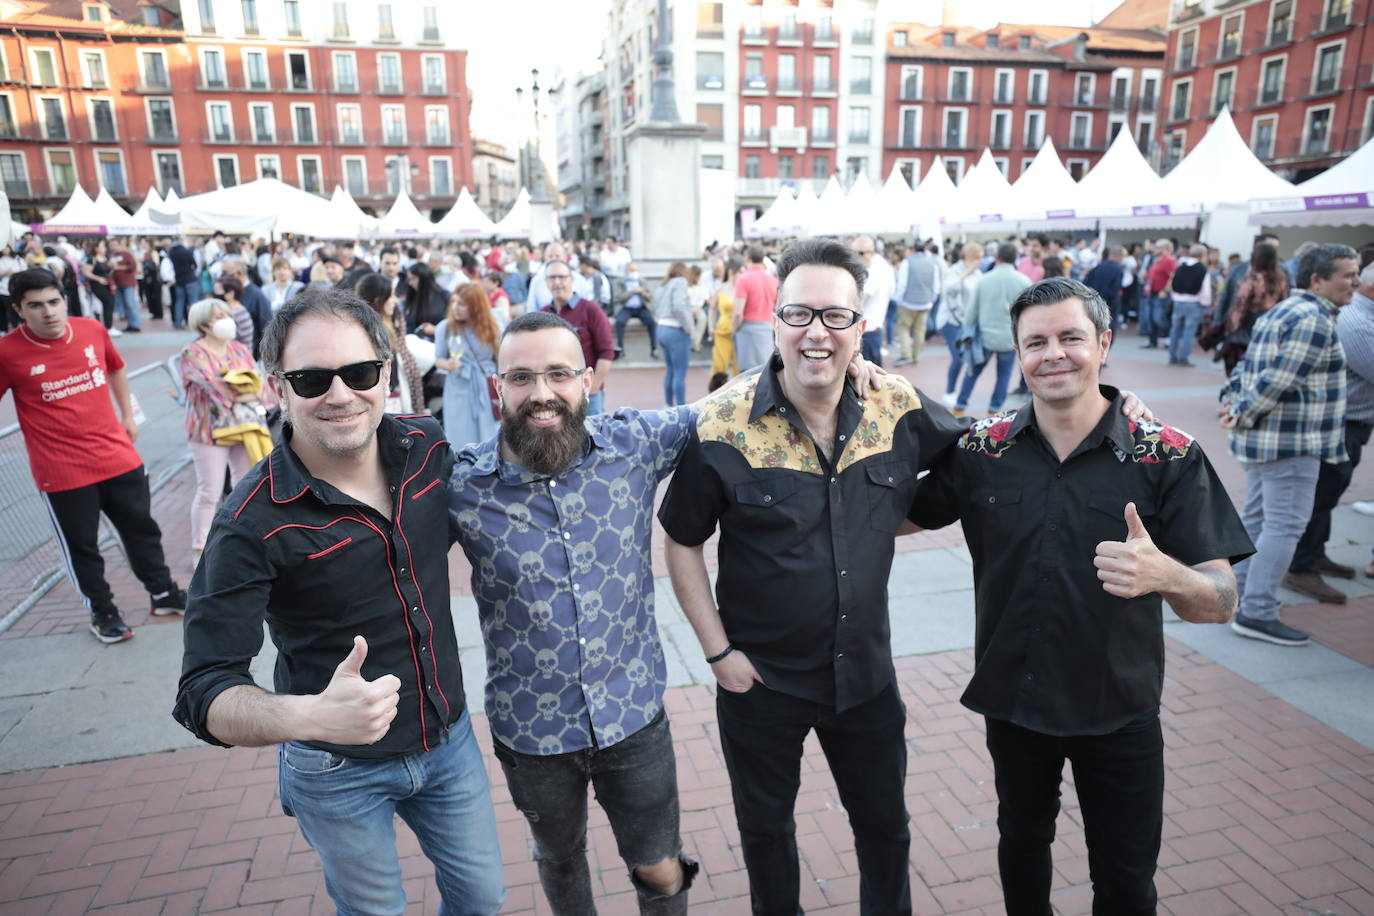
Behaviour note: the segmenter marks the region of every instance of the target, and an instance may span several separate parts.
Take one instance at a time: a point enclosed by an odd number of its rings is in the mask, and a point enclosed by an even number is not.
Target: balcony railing
[[[402,81],[398,80],[392,81],[386,80],[384,81],[379,81],[377,91],[379,95],[401,95],[404,91]]]
[[[807,145],[807,129],[803,126],[783,127],[775,126],[770,128],[769,134],[770,150],[776,152],[781,149],[796,149],[803,152]]]
[[[427,43],[436,43],[441,42],[441,34],[437,25],[423,28],[421,37],[421,41]]]
[[[421,91],[423,96],[442,96],[447,94],[446,84],[439,82],[426,82],[423,86]]]
[[[1076,151],[1100,151],[1106,148],[1105,144],[1095,139],[1091,133],[1085,132],[1071,131],[1067,136],[1063,136],[1056,144],[1062,149]]]
[[[744,89],[747,92],[760,93],[766,93],[768,88],[768,77],[759,74],[745,76],[744,81]]]
[[[815,146],[824,145],[833,145],[835,142],[835,134],[831,129],[821,130],[815,130],[813,129],[811,133],[811,145]]]
[[[358,94],[360,90],[358,81],[356,77],[348,79],[340,79],[336,78],[335,82],[334,91],[340,94]]]
[[[1110,106],[1113,111],[1129,111],[1131,104],[1131,97],[1129,93],[1125,92],[1113,92],[1110,101]]]
[[[870,79],[856,79],[850,81],[849,90],[851,94],[867,95],[872,93],[872,84]]]
[[[1012,146],[1010,131],[993,131],[992,135],[989,142],[989,148],[996,150],[1003,150],[1010,149]]]
[[[833,25],[827,25],[825,26],[817,26],[814,32],[813,40],[817,43],[832,43],[838,41],[838,35]]]
[[[776,177],[761,178],[757,177],[741,177],[736,179],[736,193],[738,197],[757,198],[774,198],[784,185],[793,188],[809,182],[818,194],[823,191],[828,179],[790,178],[785,179]]]
[[[911,102],[926,101],[927,99],[921,86],[903,84],[900,89],[898,95],[898,100],[904,102]]]
[[[1061,104],[1075,108],[1107,108],[1107,100],[1099,98],[1095,91],[1091,92],[1074,90],[1066,93],[1061,97]]]
[[[447,130],[442,131],[427,131],[425,138],[425,145],[433,147],[447,147],[452,145],[452,140],[451,133]]]
[[[761,127],[757,128],[750,128],[746,127],[741,133],[741,141],[744,143],[763,143],[765,139],[764,133]]]
[[[155,130],[148,133],[146,137],[146,142],[151,145],[167,145],[179,143],[179,138],[176,130]]]
[[[813,94],[827,94],[836,92],[836,81],[832,78],[813,78],[811,90]]]
[[[243,128],[219,127],[221,128],[207,127],[201,130],[201,142],[208,144],[242,144],[248,142],[248,132]]]
[[[777,93],[799,93],[801,88],[799,80],[795,77],[779,77],[776,89]]]
[[[45,125],[44,138],[48,140],[69,140],[69,133],[66,124],[62,122],[50,122]]]
[[[697,88],[708,90],[720,90],[724,88],[724,80],[722,74],[699,73],[697,80]]]
[[[786,41],[791,42],[797,42],[801,40],[801,30],[795,22],[790,24],[780,25],[777,32],[777,40],[780,42]]]

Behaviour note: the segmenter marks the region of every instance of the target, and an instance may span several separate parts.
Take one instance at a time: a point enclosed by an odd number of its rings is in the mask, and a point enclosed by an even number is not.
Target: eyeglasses
[[[277,373],[280,377],[286,380],[296,395],[305,398],[314,398],[323,395],[330,389],[335,376],[340,377],[349,388],[358,391],[365,391],[377,386],[384,360],[371,360],[347,365],[333,369],[305,369]]]
[[[823,325],[828,328],[838,330],[849,328],[861,318],[861,313],[851,309],[839,307],[814,308],[803,305],[783,305],[775,314],[786,324],[795,327],[807,327],[819,316]]]
[[[503,373],[498,373],[498,377],[506,384],[514,388],[522,388],[532,386],[538,378],[543,377],[551,387],[566,384],[588,372],[587,368],[578,369],[560,368],[540,372],[528,370],[513,370]]]
[[[571,280],[571,274],[562,274],[552,275],[546,274],[546,280],[549,282]]]

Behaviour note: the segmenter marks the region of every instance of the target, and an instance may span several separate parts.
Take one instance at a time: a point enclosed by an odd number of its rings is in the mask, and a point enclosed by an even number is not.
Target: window
[[[724,156],[719,154],[703,154],[701,158],[701,168],[723,170],[724,168]]]
[[[384,168],[387,179],[387,192],[388,196],[398,195],[403,185],[409,187],[409,175],[402,172],[402,162],[399,156],[386,156],[384,162]]]
[[[1258,118],[1253,121],[1252,128],[1251,150],[1258,159],[1265,160],[1273,158],[1274,146],[1279,120],[1277,114]]]
[[[68,140],[68,135],[61,97],[38,97],[42,120],[43,138],[51,140]]]
[[[1066,167],[1071,178],[1076,181],[1081,181],[1088,170],[1088,160],[1071,158],[1066,161]]]
[[[1046,105],[1048,75],[1046,70],[1033,70],[1029,72],[1028,85],[1028,104],[1037,105]]]
[[[866,107],[849,107],[849,130],[848,143],[870,143],[870,109]]]
[[[29,193],[29,186],[24,155],[19,153],[0,153],[0,180],[7,195],[12,198],[28,197]]]
[[[723,19],[723,3],[718,0],[711,0],[711,2],[697,2],[696,6],[697,14],[697,24],[696,35],[700,38],[720,38],[724,36]]]
[[[963,148],[966,144],[966,111],[962,109],[944,109],[943,136],[943,146],[951,148]]]
[[[1024,175],[1034,161],[1034,157],[1023,157],[1020,166],[1020,174]]]
[[[1275,104],[1282,100],[1285,78],[1286,58],[1280,57],[1265,61],[1262,65],[1260,93],[1260,104]]]
[[[906,47],[908,44],[909,36],[907,30],[898,30],[893,33],[892,36],[894,46],[899,47]]]
[[[1326,0],[1325,18],[1324,29],[1331,30],[1342,28],[1350,22],[1351,5],[1350,0]]]
[[[356,197],[367,195],[366,160],[359,156],[349,156],[342,159],[345,185],[350,194]]]
[[[942,163],[946,173],[952,182],[957,184],[961,179],[964,166],[964,162],[963,157],[943,157]]]
[[[1000,171],[1004,178],[1009,177],[1009,160],[1005,157],[994,157],[992,161],[997,169]]]
[[[446,146],[451,144],[451,137],[449,115],[449,109],[445,106],[426,106],[425,110],[426,128],[426,142],[430,145],[439,145]]]
[[[851,182],[856,179],[859,174],[863,173],[867,174],[867,156],[851,156],[846,158],[846,172],[847,180]]]
[[[765,37],[762,14],[763,10],[762,6],[757,4],[750,4],[745,7],[744,16],[744,37],[746,41],[759,41]]]
[[[311,90],[311,85],[308,57],[305,51],[286,51],[286,58],[288,87],[293,90]]]
[[[81,55],[81,63],[83,75],[83,85],[88,88],[104,89],[108,87],[108,79],[106,74],[105,59],[102,51],[83,51]]]
[[[817,17],[814,32],[814,41],[818,43],[832,43],[836,41],[836,33],[834,28],[832,16],[827,12],[821,12]]]
[[[923,67],[910,65],[904,65],[901,69],[900,101],[917,101],[921,100],[923,84]]]
[[[302,190],[312,193],[319,193],[323,192],[322,175],[322,169],[320,157],[316,156],[299,156],[297,159],[300,184]]]
[[[867,94],[871,93],[872,59],[868,57],[852,57],[850,63],[850,92],[856,94]]]
[[[113,106],[110,99],[100,98],[89,98],[87,102],[93,140],[100,142],[114,142],[118,140],[116,126],[113,114]],[[4,118],[6,123],[13,123]]]
[[[830,55],[821,54],[812,58],[812,91],[818,93],[829,93],[835,91],[835,85],[833,77],[833,59]]]
[[[335,39],[349,39],[349,29],[347,17],[347,2],[332,2],[332,26],[331,37]]]
[[[998,49],[1000,41],[999,40],[999,36],[995,33],[990,33],[985,36],[985,47],[988,49]]]
[[[827,155],[817,155],[813,157],[812,177],[815,179],[824,179],[828,177],[830,173],[830,157]]]
[[[796,73],[796,56],[792,54],[779,54],[778,59],[778,77],[777,92],[798,92],[800,88],[798,84]]]
[[[1190,102],[1192,79],[1177,81],[1173,87],[1173,95],[1170,110],[1170,119],[1175,122],[1189,119]]]
[[[437,42],[441,40],[440,30],[438,25],[437,6],[423,6],[422,11],[422,41],[429,42]]]
[[[995,104],[1012,104],[1014,100],[1014,70],[1000,69],[995,72]]]
[[[425,95],[441,95],[446,93],[446,75],[445,64],[443,56],[438,54],[425,54],[422,59],[423,91]]]
[[[54,87],[58,86],[54,53],[51,49],[41,48],[31,49],[32,71],[35,84],[41,87]]]
[[[264,102],[249,103],[249,110],[253,133],[252,140],[257,143],[269,143],[275,141],[275,116],[272,103]]]
[[[395,34],[392,13],[392,8],[390,4],[379,4],[378,9],[378,39],[391,40],[395,39]]]
[[[383,143],[392,146],[407,146],[405,126],[405,116],[404,107],[399,105],[383,105],[381,108],[383,128]]]
[[[899,131],[898,146],[902,148],[915,148],[921,146],[922,109],[915,106],[905,106],[900,109],[899,118]]]
[[[706,125],[706,130],[703,136],[703,140],[714,141],[724,140],[724,106],[720,104],[697,104],[696,109],[696,122]]]
[[[875,23],[874,17],[869,16],[861,18],[851,37],[852,43],[858,45],[871,45],[873,42]]]
[[[256,178],[271,178],[280,180],[282,178],[280,158],[277,154],[260,154],[255,156]]]
[[[378,91],[387,94],[400,94],[402,90],[402,81],[399,55],[392,53],[382,53],[377,56]]]
[[[451,159],[447,157],[431,157],[429,161],[431,192],[433,196],[453,196],[454,188]]]
[[[1074,101],[1075,105],[1085,106],[1094,104],[1095,98],[1095,74],[1080,73],[1075,75]]]
[[[313,104],[298,104],[291,105],[295,142],[300,143],[317,143],[315,127],[315,112]]]
[[[222,143],[232,142],[233,138],[232,118],[229,103],[212,101],[206,103],[207,121],[209,134],[208,139],[213,142]]]
[[[1312,93],[1324,93],[1334,91],[1338,86],[1344,47],[1344,41],[1333,44],[1322,46],[1317,49],[1316,61],[1314,68],[1312,87]]]
[[[1230,59],[1240,55],[1242,43],[1243,14],[1236,14],[1223,20],[1221,31],[1221,38],[1218,57],[1222,59]]]
[[[778,175],[780,179],[789,180],[795,178],[795,159],[793,155],[789,154],[783,154],[778,157]]]
[[[724,54],[720,52],[700,52],[696,53],[696,67],[697,89],[722,90],[724,86]]]
[[[241,0],[241,4],[243,23],[243,34],[250,36],[257,36],[260,32],[257,11],[257,4],[256,0]]]
[[[778,42],[795,42],[800,40],[800,32],[797,20],[796,7],[784,7],[778,29]]]
[[[336,117],[339,136],[338,143],[356,145],[363,143],[363,132],[360,106],[355,104],[339,104],[336,109]]]
[[[790,105],[779,105],[775,113],[775,126],[781,128],[789,130],[795,126],[795,106]]]
[[[157,178],[159,191],[164,194],[174,189],[180,194],[185,194],[185,188],[182,181],[182,173],[180,155],[180,151],[159,151],[154,153],[154,162]]]
[[[1276,45],[1288,41],[1290,35],[1293,15],[1293,0],[1274,0],[1271,7],[1270,22],[1268,33],[1270,45]]]
[[[745,155],[745,178],[758,179],[760,176],[760,163],[761,157],[756,154]]]
[[[744,90],[766,90],[768,84],[762,70],[762,55],[757,53],[746,54],[745,64],[744,83]]]
[[[76,173],[71,150],[46,150],[45,154],[51,189],[54,194],[66,195],[71,193],[76,185]]]
[[[944,31],[941,36],[941,48],[953,48],[955,45],[955,33],[951,31]]]
[[[298,0],[284,0],[284,10],[287,33],[288,37],[300,37],[302,34],[299,10],[299,4]]]
[[[1367,98],[1367,103],[1363,126],[1360,141],[1361,145],[1369,141],[1374,135],[1374,96]]]
[[[1306,122],[1303,133],[1303,152],[1307,155],[1323,154],[1328,152],[1333,109],[1331,105],[1324,107],[1309,109],[1306,115]]]
[[[218,48],[202,48],[200,52],[202,84],[202,88],[219,89],[227,87],[227,80],[223,50]]]
[[[222,154],[213,157],[216,180],[218,188],[227,188],[236,186],[239,182],[238,156],[231,154]]]
[[[334,91],[344,93],[357,93],[359,88],[356,55],[354,51],[336,51],[331,54],[334,80]]]
[[[1153,120],[1142,119],[1137,122],[1136,131],[1136,144],[1142,155],[1148,156],[1153,148],[1153,141],[1155,124]]]
[[[163,89],[170,88],[165,56],[162,50],[141,50],[140,59],[143,75],[143,84],[144,88]]]
[[[761,141],[763,136],[761,114],[761,106],[757,104],[748,104],[743,107],[743,141]]]
[[[1140,108],[1144,111],[1154,111],[1157,101],[1159,80],[1158,76],[1142,75],[1140,101]]]
[[[261,50],[244,50],[242,56],[246,87],[251,90],[269,90],[271,87],[268,69],[266,52]]]
[[[162,141],[175,141],[177,137],[172,103],[169,98],[150,98],[146,100],[149,135],[150,139]]]
[[[0,94],[0,138],[13,139],[17,137],[17,131],[12,100],[8,94]]]
[[[216,30],[214,11],[214,0],[198,0],[198,7],[200,23],[202,33],[214,34]]]
[[[972,71],[968,68],[950,68],[948,78],[948,92],[947,101],[968,101],[971,93]]]
[[[1030,150],[1038,150],[1042,144],[1044,136],[1044,125],[1045,113],[1038,111],[1026,112],[1024,124],[1023,148]]]
[[[1027,35],[1018,36],[1018,45],[1017,43],[1018,50],[1029,50],[1031,47],[1031,38]]]
[[[829,106],[821,105],[813,108],[811,113],[812,117],[811,126],[811,140],[813,144],[833,142],[834,138],[831,125],[831,110]]]
[[[1176,70],[1185,70],[1193,68],[1196,64],[1196,56],[1198,33],[1197,27],[1179,33],[1179,38],[1175,66]]]
[[[1012,146],[1011,133],[1011,125],[1012,111],[993,111],[991,125],[990,146],[994,149],[1008,149]]]
[[[1092,133],[1092,114],[1077,112],[1072,114],[1071,119],[1070,141],[1069,146],[1073,149],[1086,149],[1091,145]]]

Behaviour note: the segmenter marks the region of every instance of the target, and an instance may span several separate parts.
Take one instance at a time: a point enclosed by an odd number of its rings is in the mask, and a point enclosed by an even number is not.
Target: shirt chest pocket
[[[867,464],[864,469],[867,484],[869,523],[873,529],[894,534],[905,518],[911,505],[915,487],[915,469],[910,463],[899,461],[888,461]]]
[[[779,528],[794,526],[803,501],[798,495],[799,485],[797,481],[787,476],[771,475],[764,478],[737,483],[734,488],[735,504],[734,510],[741,519],[764,528]]]
[[[1103,541],[1125,541],[1127,537],[1127,525],[1125,517],[1125,506],[1134,501],[1137,512],[1151,537],[1157,540],[1159,535],[1159,523],[1156,506],[1151,500],[1135,499],[1122,493],[1096,492],[1089,495],[1088,502],[1089,510],[1084,521],[1087,533],[1094,538],[1094,544]]]

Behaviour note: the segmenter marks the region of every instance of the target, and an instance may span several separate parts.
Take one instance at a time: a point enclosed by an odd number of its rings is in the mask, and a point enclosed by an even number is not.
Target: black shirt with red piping
[[[450,608],[447,552],[454,538],[448,524],[447,485],[454,458],[440,426],[433,418],[384,416],[376,433],[394,504],[391,519],[310,474],[285,442],[244,476],[218,512],[201,561],[193,579],[184,624],[185,651],[174,718],[203,741],[223,746],[206,728],[206,715],[215,697],[232,686],[254,683],[248,665],[261,649],[264,619],[278,651],[273,687],[278,694],[316,695],[325,689],[336,667],[351,651],[355,634],[363,636],[369,644],[361,675],[369,681],[391,673],[401,680],[398,713],[386,735],[372,746],[344,746],[306,742],[345,757],[378,759],[431,750],[466,709],[459,654]]]

